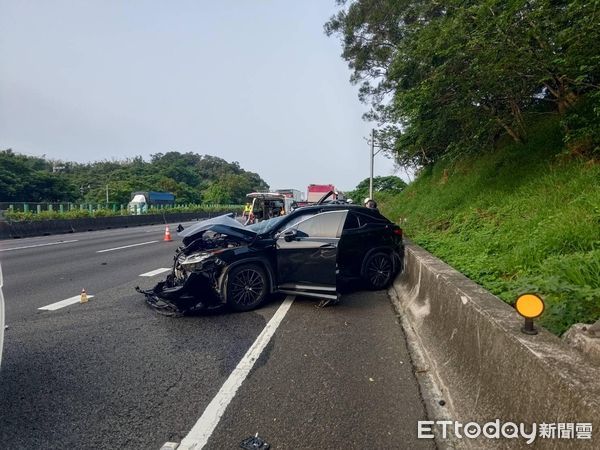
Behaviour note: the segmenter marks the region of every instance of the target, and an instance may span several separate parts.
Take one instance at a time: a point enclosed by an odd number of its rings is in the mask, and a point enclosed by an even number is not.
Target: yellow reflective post
[[[515,308],[520,315],[525,318],[525,323],[521,330],[523,333],[533,335],[537,334],[538,332],[533,323],[533,319],[537,318],[544,312],[545,306],[543,301],[537,294],[524,294],[519,297],[515,303]]]

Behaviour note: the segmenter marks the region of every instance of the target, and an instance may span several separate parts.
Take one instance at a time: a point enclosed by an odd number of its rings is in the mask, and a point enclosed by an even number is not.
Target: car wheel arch
[[[219,292],[221,293],[221,297],[223,298],[226,290],[228,275],[233,269],[242,265],[251,264],[258,264],[265,270],[268,281],[268,293],[273,293],[275,290],[275,275],[271,263],[266,258],[256,257],[250,257],[235,262],[226,266],[219,278]]]
[[[382,252],[388,254],[391,258],[393,266],[392,269],[395,274],[397,268],[396,263],[397,265],[396,259],[394,256],[394,251],[389,247],[383,246],[379,246],[381,247],[376,247],[369,250],[364,256],[361,265],[360,276],[364,278],[366,271],[367,263],[370,257],[376,253]]]

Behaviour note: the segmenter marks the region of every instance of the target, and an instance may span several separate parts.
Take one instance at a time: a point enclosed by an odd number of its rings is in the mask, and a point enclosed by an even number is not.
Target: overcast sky
[[[0,149],[12,148],[15,152],[81,162],[141,156],[170,151],[193,152],[218,156],[228,161],[238,161],[242,168],[259,173],[272,188],[295,188],[304,191],[309,183],[331,183],[347,191],[369,174],[369,148],[364,139],[372,127],[360,118],[367,108],[357,100],[357,88],[349,83],[350,70],[340,56],[341,42],[323,35],[323,25],[336,10],[335,0],[215,1],[0,0]],[[375,164],[375,175],[393,175],[393,162],[378,154]]]

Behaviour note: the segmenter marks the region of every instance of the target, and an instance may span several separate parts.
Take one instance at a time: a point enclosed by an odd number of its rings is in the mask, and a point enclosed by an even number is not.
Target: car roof
[[[296,209],[292,214],[296,213],[296,211],[309,212],[316,212],[324,210],[347,210],[351,211],[358,212],[369,215],[373,217],[380,218],[387,220],[377,209],[369,208],[360,205],[336,203],[332,204],[325,203],[320,205],[315,205],[303,206]]]

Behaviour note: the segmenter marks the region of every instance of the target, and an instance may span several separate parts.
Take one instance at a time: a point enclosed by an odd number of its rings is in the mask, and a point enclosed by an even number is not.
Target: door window
[[[341,210],[321,213],[300,222],[294,227],[296,229],[298,237],[314,237],[339,238],[341,234],[346,216],[348,212],[347,210]]]

